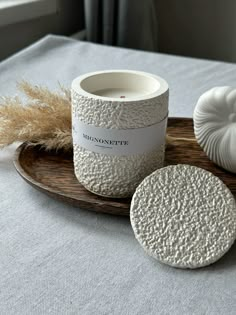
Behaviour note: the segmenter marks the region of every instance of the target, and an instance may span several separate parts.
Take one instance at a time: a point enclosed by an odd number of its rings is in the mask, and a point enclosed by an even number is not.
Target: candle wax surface
[[[93,94],[100,96],[111,98],[134,98],[146,95],[147,93],[148,95],[147,91],[141,90],[128,89],[120,88],[106,88],[108,89],[97,90],[99,91],[94,91]]]

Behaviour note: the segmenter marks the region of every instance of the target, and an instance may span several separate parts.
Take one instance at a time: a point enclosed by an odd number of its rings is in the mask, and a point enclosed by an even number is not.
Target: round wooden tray
[[[86,190],[77,180],[74,174],[73,163],[73,158],[71,154],[66,154],[62,152],[47,152],[38,147],[27,147],[24,142],[16,151],[14,159],[14,164],[17,171],[28,183],[37,189],[42,191],[52,197],[81,208],[95,211],[119,215],[129,215],[130,199],[112,199],[98,196]],[[176,144],[168,145],[166,149],[165,162],[166,165],[183,163],[197,166],[209,170],[220,178],[231,190],[236,195],[236,176],[218,167],[209,160],[197,143],[180,141]],[[193,127],[193,123],[192,119],[184,118],[168,118],[168,131],[169,136],[177,137],[194,138]]]

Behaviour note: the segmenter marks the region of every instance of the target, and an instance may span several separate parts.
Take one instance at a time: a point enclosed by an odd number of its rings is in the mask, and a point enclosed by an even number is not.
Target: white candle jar
[[[107,197],[120,198],[132,196],[136,188],[143,179],[155,170],[163,166],[165,149],[165,139],[168,110],[168,84],[160,77],[144,72],[120,70],[89,73],[78,77],[72,82],[72,128],[74,155],[74,162],[75,174],[80,183],[87,189],[95,194]]]

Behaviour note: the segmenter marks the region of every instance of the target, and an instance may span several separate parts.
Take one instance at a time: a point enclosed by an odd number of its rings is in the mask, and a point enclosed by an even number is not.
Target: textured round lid
[[[193,166],[182,164],[165,167],[156,171],[144,179],[137,189],[132,199],[130,215],[132,227],[136,238],[147,253],[160,261],[169,265],[181,268],[195,268],[205,266],[214,262],[226,253],[233,243],[236,237],[236,202],[231,192],[220,179],[209,172],[200,168]]]

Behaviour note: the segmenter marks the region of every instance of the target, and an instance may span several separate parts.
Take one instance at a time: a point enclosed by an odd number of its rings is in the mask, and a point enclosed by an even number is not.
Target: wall
[[[159,51],[167,53],[211,59],[222,60],[236,62],[236,0],[156,0],[158,18],[159,22]],[[57,14],[25,22],[0,28],[0,60],[23,48],[48,33],[68,35],[84,28],[83,5],[83,0],[58,0],[61,8]]]
[[[52,15],[39,18],[3,27],[0,28],[0,60],[5,58],[28,45],[42,37],[46,34],[51,33],[56,34],[69,35],[75,32],[84,28],[84,20],[83,15],[84,11],[83,6],[83,1],[73,0],[59,0],[59,9],[57,14]]]
[[[195,57],[211,59],[223,60],[232,62],[236,62],[236,0],[183,0],[179,1],[173,0],[157,0],[157,11],[159,22],[159,50],[168,53]]]

